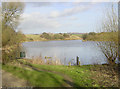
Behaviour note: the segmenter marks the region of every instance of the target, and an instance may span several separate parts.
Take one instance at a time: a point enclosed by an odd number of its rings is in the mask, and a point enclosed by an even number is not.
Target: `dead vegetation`
[[[45,57],[45,58],[44,60],[41,56],[39,57],[34,57],[31,59],[18,59],[21,60],[25,60],[23,61],[31,64],[35,64],[46,65],[61,65],[60,59],[56,58],[54,59],[50,57],[49,59],[49,57]]]
[[[109,87],[118,87],[119,78],[118,69],[118,65],[113,66],[107,65],[96,65],[91,68],[92,75],[92,79],[96,81],[100,86]]]

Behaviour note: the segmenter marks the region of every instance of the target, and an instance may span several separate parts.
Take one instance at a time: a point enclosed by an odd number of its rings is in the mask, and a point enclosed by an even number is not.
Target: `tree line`
[[[69,38],[70,36],[70,34],[64,33],[53,34],[49,34],[49,33],[44,32],[39,36],[42,38],[44,38],[48,40],[55,40],[59,39],[64,40],[65,38]]]

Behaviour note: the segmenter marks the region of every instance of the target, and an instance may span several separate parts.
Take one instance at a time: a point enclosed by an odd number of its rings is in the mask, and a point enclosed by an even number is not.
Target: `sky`
[[[97,27],[99,27],[99,25],[103,17],[106,6],[107,7],[112,4],[109,2],[89,2],[29,2],[25,3],[24,13],[21,15],[20,20],[20,24],[17,29],[17,30],[21,30],[24,34],[40,34],[44,32],[57,33],[77,32],[82,33],[95,32],[97,31]]]

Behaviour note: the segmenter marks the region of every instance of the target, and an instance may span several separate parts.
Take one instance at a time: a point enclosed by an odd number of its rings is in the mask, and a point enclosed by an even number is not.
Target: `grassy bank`
[[[66,66],[60,66],[62,65],[58,66],[52,65],[53,66],[47,65],[39,65],[33,64],[31,65],[37,68],[44,69],[42,70],[56,71],[67,75],[71,78],[72,78],[74,82],[74,86],[77,87],[115,87],[117,86],[118,88],[118,67],[117,67],[118,65],[113,66],[107,65],[90,65],[74,66],[70,66],[72,67]]]
[[[92,34],[88,33],[90,34],[85,34],[83,35],[83,39],[89,41],[114,41],[118,42],[118,32],[104,32],[100,33],[96,33]]]
[[[27,34],[25,35],[26,37],[26,41],[43,41],[56,40],[81,40],[82,38],[76,35],[70,35],[67,37],[62,36],[64,35],[58,34],[52,34],[45,36],[47,35],[43,36],[41,35],[43,34]]]
[[[94,80],[90,79],[91,74],[90,71],[89,67],[90,69],[90,66],[80,66],[82,67],[74,66],[69,67],[67,66],[56,66],[52,65],[54,66],[44,65],[32,65],[38,68],[40,68],[46,70],[59,72],[67,75],[71,78],[72,78],[74,82],[73,83],[75,87],[88,87],[97,86],[95,87],[99,86],[97,84],[93,85],[92,83],[93,81]]]
[[[18,62],[11,63],[6,65],[3,65],[3,69],[6,71],[11,73],[20,78],[22,78],[30,82],[30,85],[34,86],[47,87],[63,87],[67,86],[82,87],[86,87],[97,86],[99,85],[94,85],[92,84],[93,80],[91,79],[90,78],[91,75],[90,70],[90,66],[80,66],[82,67],[75,66],[67,67],[69,66],[57,65],[45,65],[29,64],[27,61],[28,66],[22,66],[27,64],[26,63],[22,61],[22,62],[24,64],[15,64]]]
[[[10,63],[6,65],[3,65],[3,69],[6,71],[11,73],[20,78],[27,80],[30,84],[31,86],[48,87],[114,87],[118,86],[118,84],[117,71],[115,71],[117,67],[113,67],[106,65],[89,65],[77,66],[73,66],[55,65],[45,65],[33,64],[29,63],[29,60],[18,59],[20,60],[16,61],[12,62],[14,63]]]

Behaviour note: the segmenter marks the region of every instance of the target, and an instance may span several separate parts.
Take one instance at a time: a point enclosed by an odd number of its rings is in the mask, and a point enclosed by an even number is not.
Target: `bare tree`
[[[24,3],[20,2],[2,2],[2,17],[3,31],[4,29],[4,28],[8,27],[8,26],[12,28],[13,29],[14,29],[18,26],[19,18],[23,11],[24,7]]]
[[[2,9],[1,11],[2,7],[0,3],[0,49],[2,46]]]
[[[105,56],[106,57],[109,64],[115,64],[115,60],[117,59],[118,55],[118,37],[115,35],[118,35],[118,18],[117,11],[114,6],[114,4],[112,4],[111,8],[106,10],[105,15],[101,24],[101,28],[99,29],[102,33],[103,31],[105,35],[106,33],[109,34],[107,38],[103,40],[104,39],[101,39],[102,41],[97,42],[98,45]]]
[[[16,53],[19,47],[18,47],[20,42],[21,42],[23,38],[21,38],[21,35],[23,35],[15,31],[17,27],[19,24],[19,20],[20,16],[23,12],[24,7],[24,3],[22,2],[2,2],[2,49],[3,47],[2,54],[2,63],[4,64],[12,60],[15,60],[16,58]],[[12,51],[10,47],[14,45],[16,45],[13,49],[12,47]],[[7,47],[8,45],[9,47],[9,48]]]
[[[8,44],[9,43],[10,44],[12,44],[10,43],[15,44],[17,40],[16,37],[13,36],[16,36],[16,34],[15,30],[19,24],[18,25],[19,21],[19,18],[20,16],[23,12],[24,7],[24,3],[22,2],[2,2],[2,46],[4,46]]]

